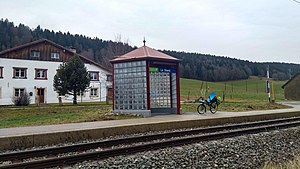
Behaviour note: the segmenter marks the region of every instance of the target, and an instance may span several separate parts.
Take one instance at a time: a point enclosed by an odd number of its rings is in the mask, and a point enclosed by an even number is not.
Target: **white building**
[[[43,39],[32,42],[13,48],[0,52],[0,105],[12,105],[12,96],[19,96],[24,92],[29,93],[32,104],[37,103],[58,103],[58,95],[53,87],[53,79],[60,64],[69,60],[75,53],[74,51],[66,48],[46,39]],[[78,102],[106,101],[108,92],[111,92],[111,73],[109,70],[95,62],[81,55],[77,54],[85,64],[92,78],[89,88],[81,95],[77,97]],[[61,97],[63,102],[72,102],[73,95]]]

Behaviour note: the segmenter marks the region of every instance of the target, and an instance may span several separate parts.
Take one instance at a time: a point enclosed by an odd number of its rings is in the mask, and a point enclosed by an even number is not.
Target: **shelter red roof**
[[[156,60],[163,60],[175,62],[179,62],[180,60],[176,58],[163,53],[146,46],[143,46],[130,52],[120,56],[110,61],[113,62],[111,63],[115,62],[131,60],[151,59]]]

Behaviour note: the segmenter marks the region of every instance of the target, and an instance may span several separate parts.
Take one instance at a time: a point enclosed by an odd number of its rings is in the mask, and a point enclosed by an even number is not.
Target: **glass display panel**
[[[118,110],[132,110],[147,109],[147,99],[146,95],[147,87],[145,81],[146,83],[146,61],[141,61],[137,62],[133,62],[119,63],[114,64],[114,94],[115,104],[114,108]]]
[[[172,73],[171,75],[171,79],[172,83],[171,81],[172,89],[172,106],[173,108],[177,108],[177,95],[176,90],[177,92],[176,85],[176,73]]]
[[[162,72],[150,72],[150,104],[151,108],[171,108],[171,75],[170,73]]]

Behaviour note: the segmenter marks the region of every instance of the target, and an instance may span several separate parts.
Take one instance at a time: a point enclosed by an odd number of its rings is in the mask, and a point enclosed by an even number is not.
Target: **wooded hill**
[[[216,56],[207,54],[181,52],[165,50],[161,50],[162,52],[175,57],[181,59],[180,69],[181,77],[210,81],[221,81],[246,79],[250,76],[256,76],[265,77],[268,64],[270,67],[270,74],[273,79],[278,80],[287,80],[293,75],[300,72],[300,64],[276,63],[260,63],[252,62],[220,56]],[[44,38],[48,39],[63,46],[75,48],[77,52],[109,68],[112,66],[109,62],[114,56],[118,56],[126,53],[136,48],[123,41],[121,36],[116,37],[115,41],[109,40],[103,40],[96,37],[92,38],[82,35],[58,32],[51,31],[47,29],[42,29],[39,25],[36,29],[31,29],[23,24],[15,26],[14,23],[7,20],[1,19],[0,22],[0,51],[39,39]]]

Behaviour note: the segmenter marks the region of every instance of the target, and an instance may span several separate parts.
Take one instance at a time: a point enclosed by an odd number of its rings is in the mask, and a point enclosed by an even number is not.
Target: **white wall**
[[[3,78],[0,78],[0,105],[8,105],[12,104],[11,98],[14,94],[14,88],[25,88],[26,92],[33,92],[33,96],[31,98],[31,103],[36,103],[36,95],[35,88],[45,88],[45,103],[58,103],[58,97],[57,93],[53,90],[53,79],[57,69],[62,62],[40,61],[28,60],[14,59],[10,59],[0,58],[0,67],[3,66]],[[90,101],[105,101],[106,99],[107,86],[111,86],[111,82],[106,82],[106,76],[108,72],[95,65],[89,64],[85,64],[85,65],[89,71],[99,71],[99,81],[91,81],[90,86],[97,88],[99,93],[97,97],[90,97],[90,91],[88,90],[82,98],[78,96],[78,102],[85,101],[83,102]],[[13,79],[13,67],[27,68],[27,79]],[[35,80],[35,68],[48,69],[47,74],[47,80]],[[63,102],[72,102],[73,96],[63,97]],[[101,92],[101,99],[100,95]]]

